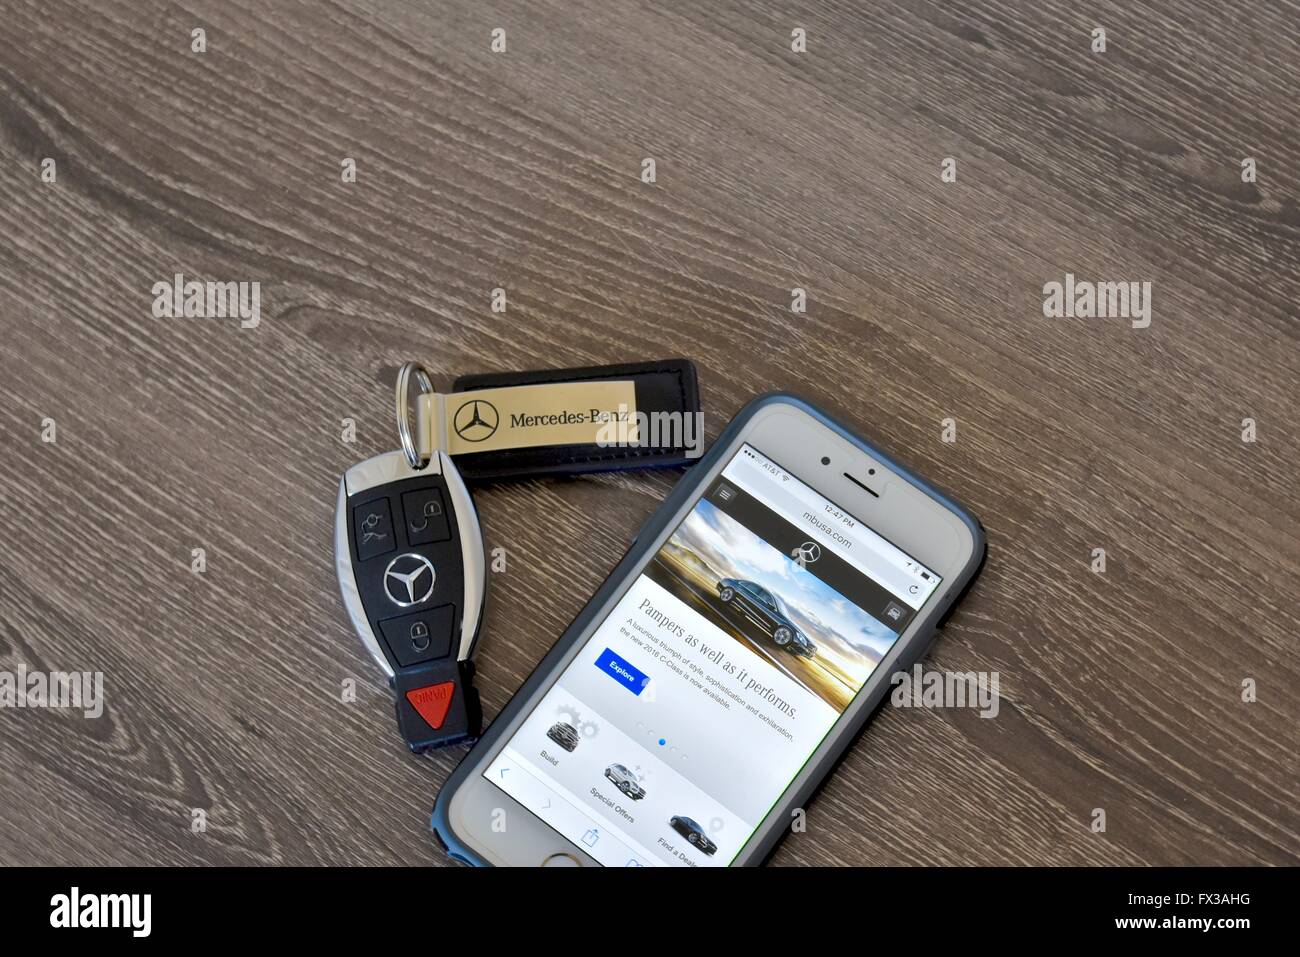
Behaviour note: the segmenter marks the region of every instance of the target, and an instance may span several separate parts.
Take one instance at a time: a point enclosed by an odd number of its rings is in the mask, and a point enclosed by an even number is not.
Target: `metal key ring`
[[[421,458],[410,420],[409,388],[411,376],[414,375],[421,394],[434,392],[430,377],[425,369],[417,362],[406,362],[399,370],[396,385],[396,412],[398,432],[402,450],[413,470],[420,470],[428,464],[429,458]]]

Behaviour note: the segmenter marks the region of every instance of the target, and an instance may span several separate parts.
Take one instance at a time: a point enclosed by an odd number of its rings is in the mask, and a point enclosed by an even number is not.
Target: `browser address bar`
[[[937,583],[937,577],[931,581],[919,580],[905,565],[910,559],[900,550],[855,519],[856,528],[835,528],[836,518],[825,510],[831,503],[799,480],[772,463],[772,472],[740,455],[722,472],[723,476],[809,534],[810,538],[831,549],[840,557],[893,593],[914,609],[920,608]],[[815,523],[808,518],[809,514],[817,519]]]

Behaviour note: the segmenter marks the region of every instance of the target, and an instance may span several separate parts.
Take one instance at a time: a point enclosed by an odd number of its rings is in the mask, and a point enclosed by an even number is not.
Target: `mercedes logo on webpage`
[[[803,565],[817,561],[821,555],[821,548],[816,542],[806,542],[792,550],[791,557]]]

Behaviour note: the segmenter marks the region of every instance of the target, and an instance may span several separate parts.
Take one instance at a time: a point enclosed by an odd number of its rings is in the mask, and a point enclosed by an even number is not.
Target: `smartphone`
[[[984,529],[967,510],[813,406],[794,396],[773,393],[747,405],[646,524],[614,571],[445,784],[434,807],[431,826],[452,857],[470,864],[518,866],[725,866],[762,864],[891,688],[891,677],[921,657],[979,571],[986,552]]]

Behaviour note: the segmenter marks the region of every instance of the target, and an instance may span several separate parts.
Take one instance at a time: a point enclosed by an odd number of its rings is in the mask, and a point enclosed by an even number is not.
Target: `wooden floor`
[[[1293,864],[1300,861],[1297,420],[1300,372],[1300,8],[1295,3],[833,2],[349,2],[0,0],[0,670],[102,670],[108,707],[100,720],[49,710],[0,710],[0,863],[445,864],[426,830],[431,799],[462,751],[415,759],[396,740],[388,695],[349,627],[335,589],[330,530],[338,477],[351,462],[395,446],[389,391],[397,364],[418,357],[447,384],[458,373],[687,356],[699,363],[709,438],[755,393],[788,388],[826,406],[970,505],[989,529],[988,568],[929,659],[936,668],[999,672],[1000,716],[884,709],[775,858],[775,864]],[[488,544],[507,549],[508,570],[494,576],[480,667],[486,712],[494,716],[593,591],[678,474],[499,483],[476,490]],[[261,323],[153,317],[151,287],[173,277],[261,283]],[[1044,285],[1078,279],[1152,282],[1152,321],[1044,317]],[[807,314],[791,313],[792,288],[808,290]],[[807,29],[807,53],[790,51],[793,28]],[[507,312],[490,310],[492,288],[507,289]],[[193,548],[206,550],[206,573],[191,573]],[[191,52],[193,28],[206,30],[207,52]]]

